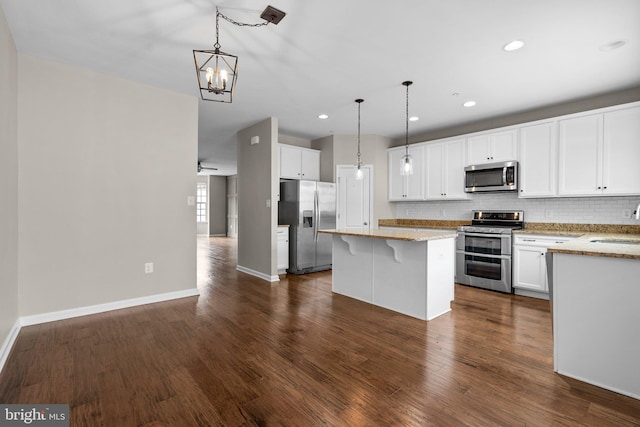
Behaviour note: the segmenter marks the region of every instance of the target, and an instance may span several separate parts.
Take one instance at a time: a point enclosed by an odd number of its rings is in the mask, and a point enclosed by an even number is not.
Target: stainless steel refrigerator
[[[334,183],[298,180],[280,182],[279,224],[289,225],[289,273],[300,274],[330,269],[332,262],[332,235],[318,233],[318,229],[336,229],[336,188]]]

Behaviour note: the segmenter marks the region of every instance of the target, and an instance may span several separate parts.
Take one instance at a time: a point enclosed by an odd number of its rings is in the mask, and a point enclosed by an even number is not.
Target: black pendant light
[[[356,99],[355,101],[358,105],[358,110],[357,133],[357,157],[356,172],[355,176],[356,180],[363,180],[363,174],[361,158],[361,153],[360,149],[361,145],[360,130],[360,113],[361,103],[365,101],[362,99]]]
[[[405,153],[402,157],[401,175],[413,175],[413,170],[412,157],[409,153],[408,131],[409,119],[409,86],[414,83],[411,81],[405,81],[401,84],[406,87],[406,117],[405,140]]]

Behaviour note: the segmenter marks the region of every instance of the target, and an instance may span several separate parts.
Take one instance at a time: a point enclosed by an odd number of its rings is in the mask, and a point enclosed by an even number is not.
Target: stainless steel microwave
[[[465,178],[465,192],[483,192],[506,191],[517,191],[518,187],[518,161],[508,161],[506,162],[492,163],[469,166],[464,168]]]

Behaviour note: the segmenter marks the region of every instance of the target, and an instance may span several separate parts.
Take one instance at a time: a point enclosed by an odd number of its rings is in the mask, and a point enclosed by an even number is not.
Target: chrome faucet
[[[640,220],[640,202],[636,208],[635,213],[635,218],[636,220]]]

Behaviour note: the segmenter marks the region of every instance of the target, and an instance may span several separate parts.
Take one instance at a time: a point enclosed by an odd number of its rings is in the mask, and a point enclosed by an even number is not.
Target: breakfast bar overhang
[[[454,297],[454,258],[456,233],[447,231],[439,232],[392,229],[340,229],[336,230],[320,230],[321,233],[333,234],[333,245],[332,288],[333,292],[353,298],[423,320],[431,320],[451,310],[451,302]]]

